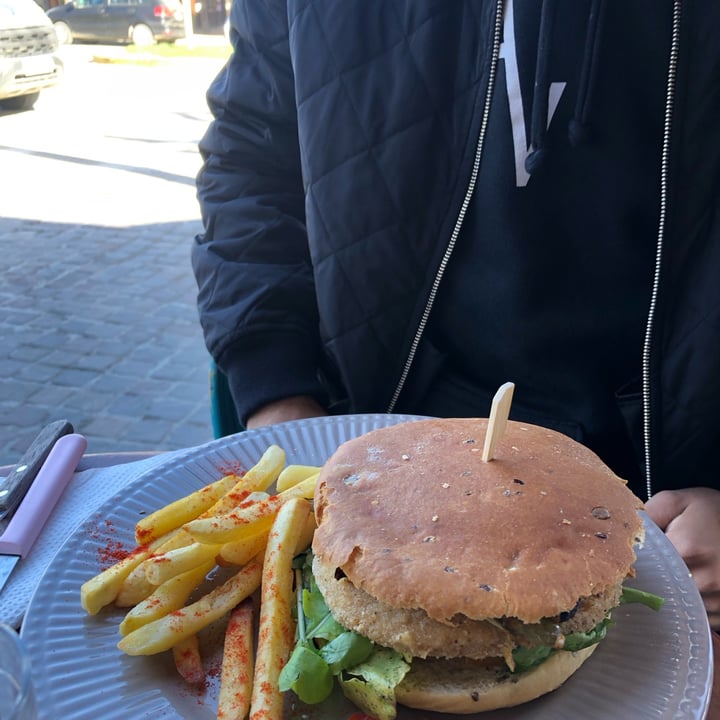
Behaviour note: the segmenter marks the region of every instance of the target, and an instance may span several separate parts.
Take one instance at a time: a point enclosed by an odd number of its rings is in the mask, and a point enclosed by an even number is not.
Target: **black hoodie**
[[[659,186],[667,60],[670,46],[671,2],[646,0],[624,3],[583,0],[516,0],[506,3],[502,45],[479,174],[463,225],[430,317],[430,339],[446,359],[432,397],[422,409],[430,414],[469,414],[487,405],[495,389],[508,379],[516,383],[514,416],[560,429],[594,448],[618,473],[639,481],[640,463],[632,448],[615,395],[640,375],[644,332],[652,283],[659,204]],[[448,402],[444,408],[439,400],[440,387]]]

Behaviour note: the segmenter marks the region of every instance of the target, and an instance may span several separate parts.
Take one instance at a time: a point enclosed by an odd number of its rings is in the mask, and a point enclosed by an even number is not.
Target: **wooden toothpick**
[[[514,388],[513,382],[505,382],[497,391],[493,399],[487,427],[482,457],[483,462],[487,462],[493,459],[494,452],[496,445],[503,433],[506,427],[511,405]]]

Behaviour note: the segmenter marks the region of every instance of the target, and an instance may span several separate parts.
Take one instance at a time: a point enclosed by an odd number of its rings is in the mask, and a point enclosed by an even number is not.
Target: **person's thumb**
[[[688,495],[681,490],[672,491],[666,490],[658,493],[650,498],[645,504],[645,508],[649,516],[662,530],[666,530],[671,521],[681,514],[687,507],[689,500]]]

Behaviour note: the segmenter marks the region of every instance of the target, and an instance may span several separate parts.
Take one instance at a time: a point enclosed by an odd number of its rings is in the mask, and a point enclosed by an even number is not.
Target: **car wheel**
[[[24,111],[32,109],[39,96],[40,92],[35,92],[27,94],[8,98],[0,100],[0,109],[18,112]]]
[[[138,24],[133,27],[131,31],[131,39],[134,44],[141,47],[153,45],[155,41],[154,35],[150,27],[144,24]]]
[[[72,44],[73,40],[72,32],[68,24],[62,21],[58,21],[54,23],[55,30],[58,40],[61,45],[67,45]]]

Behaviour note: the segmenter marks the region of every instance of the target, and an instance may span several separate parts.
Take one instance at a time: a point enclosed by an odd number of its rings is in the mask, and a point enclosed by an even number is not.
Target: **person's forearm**
[[[287,421],[328,415],[326,411],[314,398],[307,396],[295,396],[270,403],[258,409],[249,416],[246,423],[247,429],[270,425]]]

